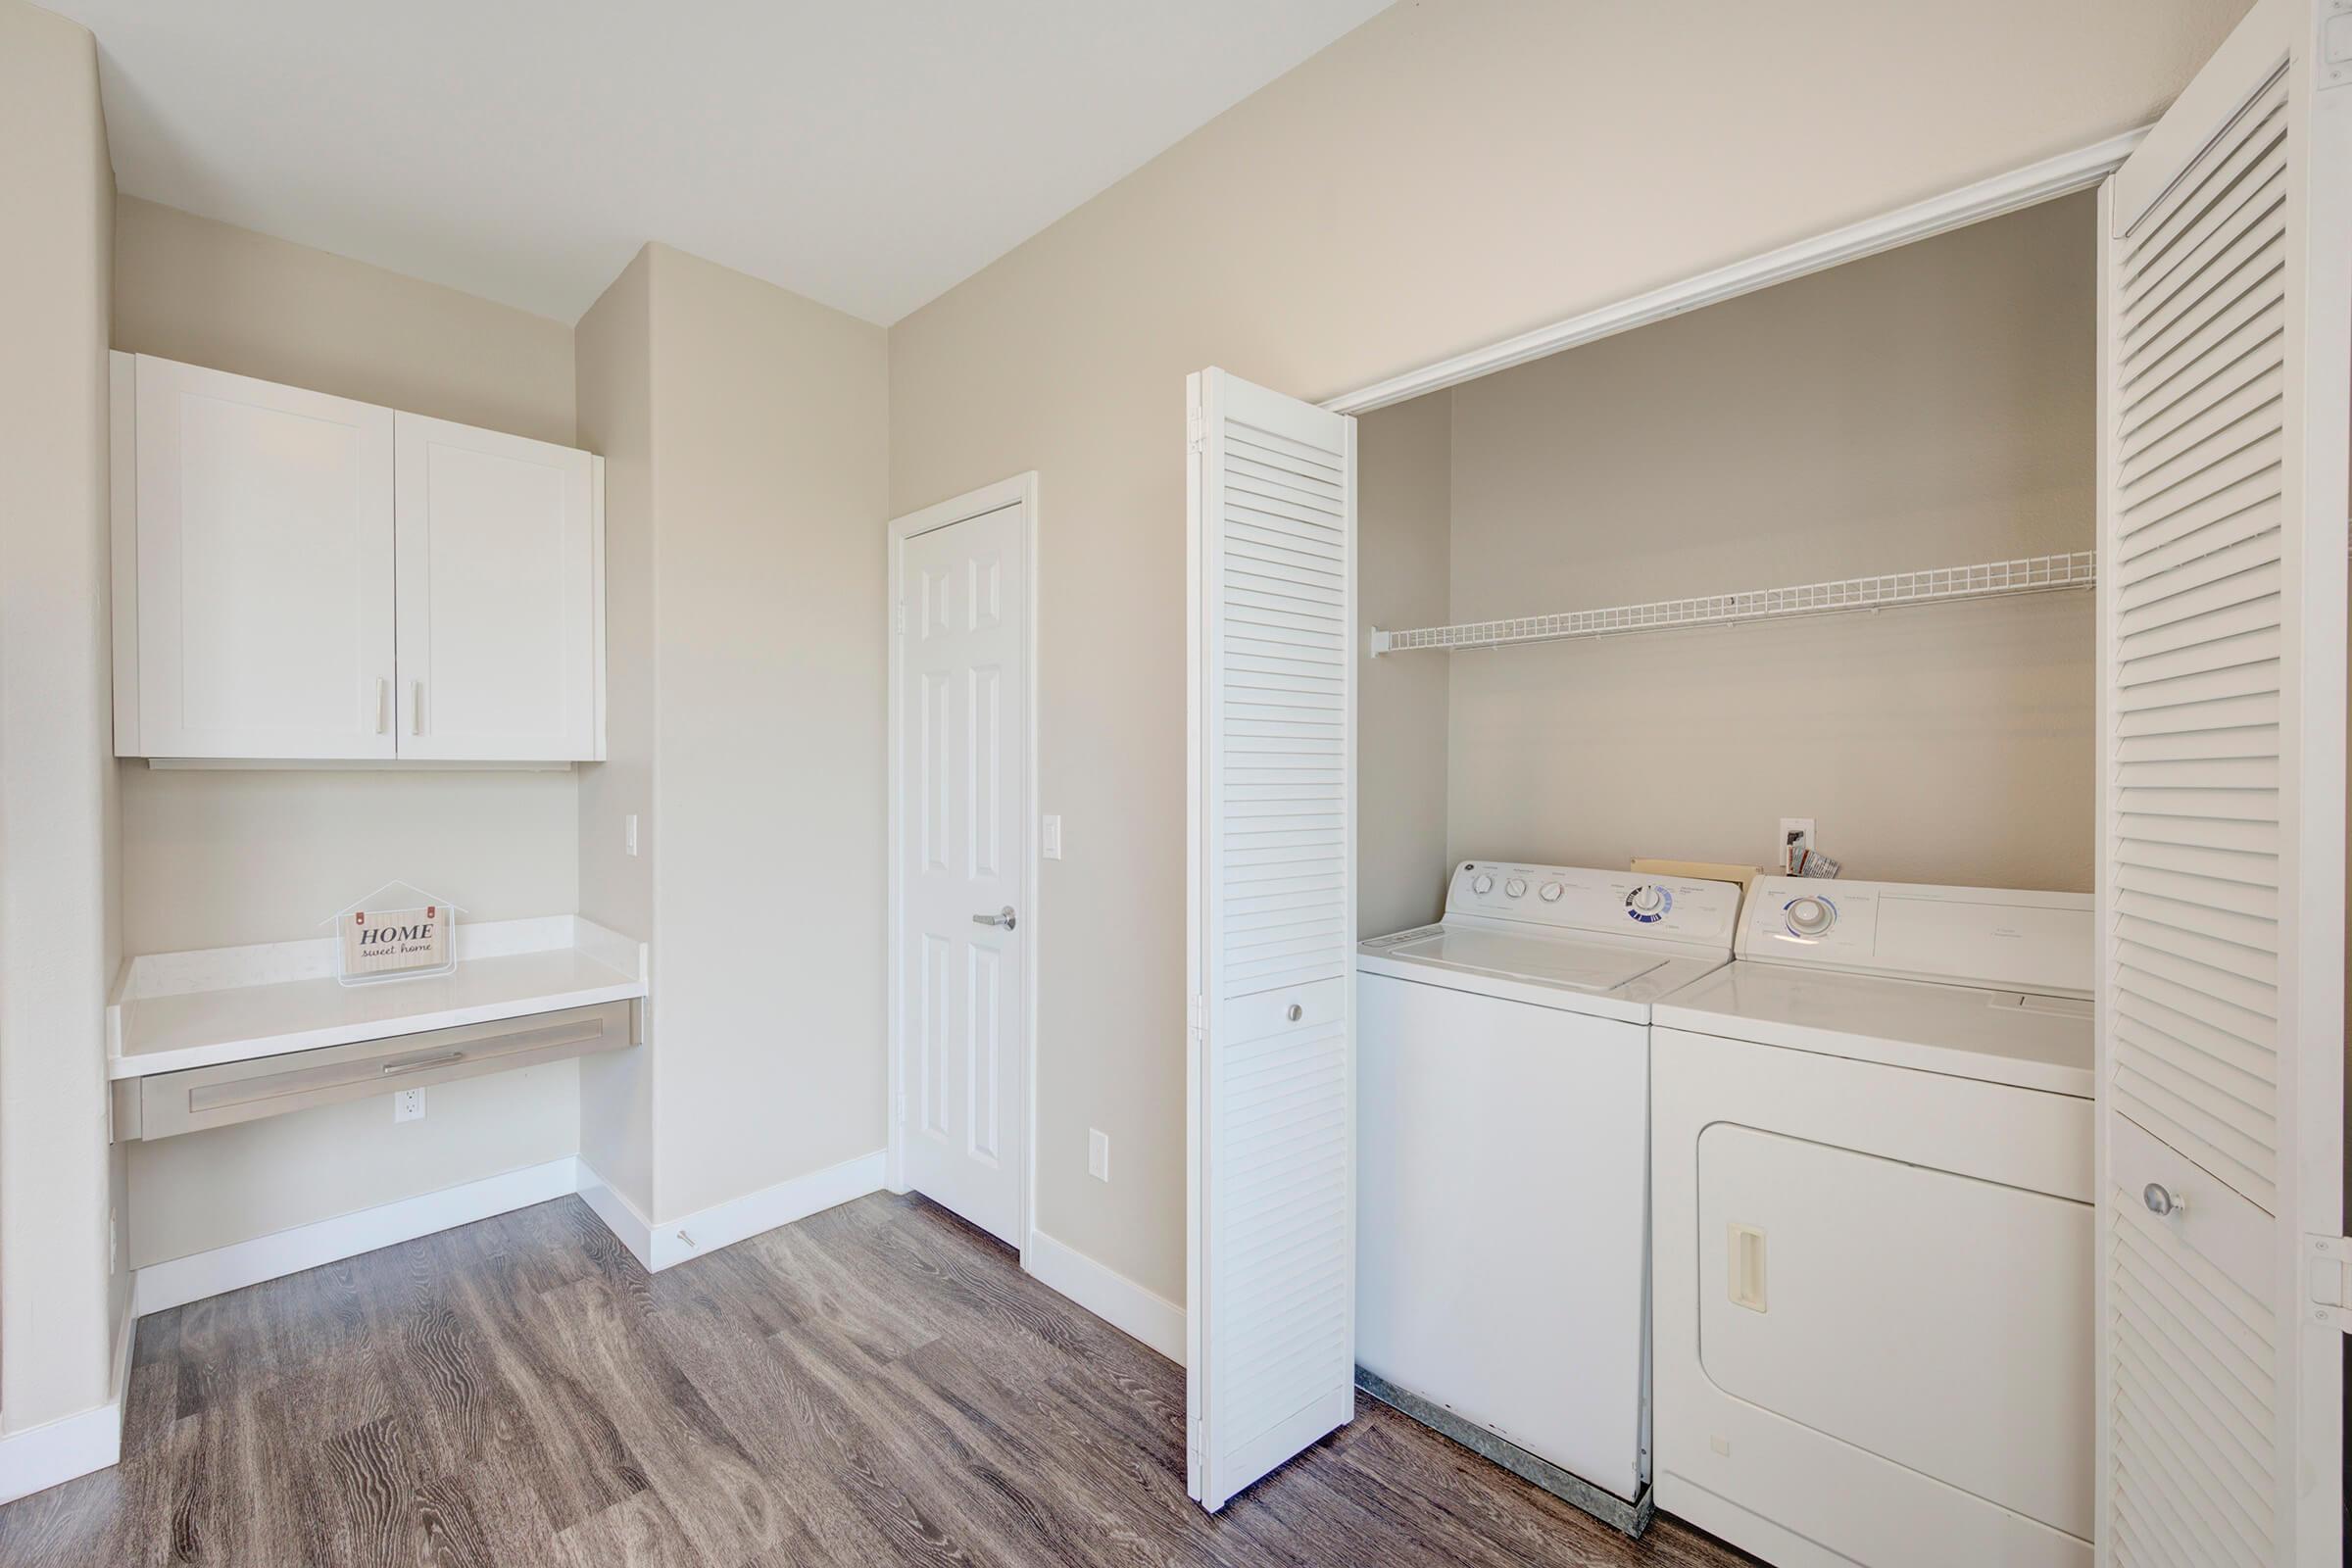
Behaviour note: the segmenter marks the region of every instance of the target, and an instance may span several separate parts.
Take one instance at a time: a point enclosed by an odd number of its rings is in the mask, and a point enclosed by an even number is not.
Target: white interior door
[[[1356,480],[1354,420],[1208,369],[1190,377],[1190,951],[1188,1347],[1189,1491],[1210,1510],[1352,1416],[1354,1354],[1354,790]]]
[[[2314,1298],[2342,1293],[2345,632],[2347,425],[2352,419],[2352,17],[2337,0],[2261,0],[2103,192],[2101,1088],[2098,1544],[2102,1562],[2185,1568],[2339,1567],[2342,1560],[2342,1313]]]
[[[399,755],[419,760],[582,760],[596,756],[597,639],[601,540],[592,505],[592,459],[586,452],[404,413],[396,418]]]
[[[906,536],[900,544],[896,726],[901,919],[897,936],[901,1180],[1015,1247],[1025,1246],[1027,953],[1034,934],[1023,891],[1028,860],[1029,622],[1029,504],[1018,498]]]
[[[136,362],[138,755],[186,758],[368,759],[394,756],[391,709],[393,666],[393,415],[386,409],[140,355]]]

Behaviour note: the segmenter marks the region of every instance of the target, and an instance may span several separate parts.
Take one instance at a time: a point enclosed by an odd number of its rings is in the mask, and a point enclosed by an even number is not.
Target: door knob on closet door
[[[1016,928],[1017,922],[1014,908],[1007,905],[998,914],[973,914],[972,919],[975,924],[1000,928],[1009,931]]]
[[[2185,1211],[2186,1206],[2185,1200],[2159,1183],[2150,1183],[2143,1189],[2143,1201],[2151,1212],[2161,1217]]]

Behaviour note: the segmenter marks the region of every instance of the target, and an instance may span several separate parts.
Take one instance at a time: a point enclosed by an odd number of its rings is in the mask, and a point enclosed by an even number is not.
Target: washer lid
[[[2092,1006],[2086,999],[1826,971],[1742,958],[1659,1001],[1652,1011],[1655,1025],[2087,1098],[2094,1094]]]
[[[1668,963],[1674,955],[1464,926],[1446,925],[1416,933],[1391,945],[1365,944],[1386,957],[1442,966],[1448,969],[1592,993],[1611,992]]]

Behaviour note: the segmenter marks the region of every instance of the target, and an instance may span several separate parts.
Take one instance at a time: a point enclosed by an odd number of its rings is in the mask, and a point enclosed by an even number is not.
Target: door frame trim
[[[887,1043],[889,1052],[887,1183],[892,1192],[906,1193],[903,1108],[906,1092],[904,992],[906,947],[902,847],[905,762],[902,735],[903,640],[896,623],[903,598],[905,546],[912,538],[1018,505],[1025,514],[1025,612],[1019,631],[1026,673],[1026,735],[1017,755],[1022,778],[1017,793],[1024,813],[1019,838],[1020,917],[1028,932],[1021,962],[1024,1003],[1020,1048],[1024,1079],[1018,1122],[1022,1144],[1014,1233],[1024,1259],[1035,1231],[1037,1070],[1039,1028],[1040,908],[1039,662],[1039,473],[1029,470],[893,519],[888,528],[887,595],[884,612],[888,653]]]

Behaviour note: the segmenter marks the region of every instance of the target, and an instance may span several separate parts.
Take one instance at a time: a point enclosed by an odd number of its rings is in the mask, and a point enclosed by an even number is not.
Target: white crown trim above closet
[[[1578,315],[1384,380],[1326,401],[1322,406],[1338,414],[1357,415],[1421,396],[1652,322],[2097,185],[2122,164],[2146,133],[2142,127]]]

